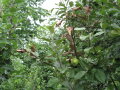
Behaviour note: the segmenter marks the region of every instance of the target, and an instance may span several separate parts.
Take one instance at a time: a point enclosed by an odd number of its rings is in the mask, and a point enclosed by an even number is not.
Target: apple
[[[73,58],[72,57],[71,62],[73,65],[78,65],[79,61],[77,58]]]

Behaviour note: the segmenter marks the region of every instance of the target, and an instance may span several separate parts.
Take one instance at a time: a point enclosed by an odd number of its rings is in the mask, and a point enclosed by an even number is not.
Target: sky
[[[53,9],[53,8],[57,8],[59,6],[55,5],[57,4],[61,1],[65,1],[63,0],[45,0],[42,5],[41,7],[44,9],[48,10],[49,11]],[[45,17],[46,20],[42,23],[42,25],[48,24],[46,23],[48,22],[47,19],[49,19],[49,17]],[[76,0],[68,0],[71,1],[78,1]],[[54,16],[54,12],[52,12],[51,16],[53,14]]]
[[[55,3],[59,3],[61,1],[59,0],[47,0],[42,4],[42,8],[49,10],[51,10],[51,9],[56,7]]]
[[[47,0],[42,4],[42,8],[49,10],[53,9],[51,8],[56,8],[58,6],[54,5],[58,3],[63,0]],[[76,0],[69,0],[72,1],[78,1]]]

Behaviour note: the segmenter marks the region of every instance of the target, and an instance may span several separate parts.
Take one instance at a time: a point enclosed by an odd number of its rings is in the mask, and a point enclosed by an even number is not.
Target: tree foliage
[[[37,3],[41,1],[37,0],[2,0],[0,10],[0,38],[1,36],[0,45],[0,56],[1,60],[0,65],[0,89],[5,90],[40,90],[89,90],[87,89],[94,90],[119,90],[120,88],[120,53],[120,19],[120,0],[79,0],[75,2],[67,0],[63,0],[58,4],[59,8],[53,9],[49,12],[39,7]],[[49,20],[48,25],[42,25],[37,22],[43,22],[42,16],[49,16]],[[50,16],[50,14],[55,12],[55,16]]]

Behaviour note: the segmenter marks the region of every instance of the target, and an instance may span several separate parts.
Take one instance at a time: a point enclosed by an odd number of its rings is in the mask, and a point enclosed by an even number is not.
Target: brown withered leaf
[[[32,58],[36,58],[38,57],[31,52],[33,50],[29,51],[25,50],[27,49],[17,49],[19,50],[15,50],[20,53],[25,53],[25,52],[29,54]]]
[[[80,56],[84,56],[84,52],[77,52],[77,55]]]
[[[65,15],[67,18],[69,15],[69,13],[67,11]]]
[[[85,10],[86,14],[90,14],[91,10],[91,7],[87,6],[82,8]]]
[[[61,24],[63,20],[60,20],[56,23],[56,27],[59,27]]]
[[[75,46],[74,42],[71,42],[70,45],[71,50],[74,51],[75,50]]]
[[[69,54],[75,55],[75,53],[74,52],[70,50],[71,51],[65,52],[64,51],[63,56],[64,56],[71,55]],[[82,56],[83,58],[84,54],[83,52],[76,52],[76,53],[78,56]]]
[[[66,28],[67,31],[69,35],[72,35],[73,30],[74,32],[74,27],[70,26]]]
[[[32,52],[35,52],[36,50],[35,46],[33,44],[30,48]]]
[[[25,49],[19,49],[15,51],[22,53],[24,53],[28,51]]]
[[[73,17],[77,17],[77,15],[73,13],[72,14]]]
[[[64,35],[67,39],[68,40],[71,42],[73,42],[73,40],[72,36],[68,34],[64,34]]]
[[[37,58],[38,57],[31,52],[29,52],[31,57],[33,58]]]
[[[75,54],[74,53],[73,51],[67,51],[69,52],[64,52],[63,55],[64,56],[71,54]]]
[[[78,7],[75,7],[71,9],[74,11],[79,10],[82,8]]]

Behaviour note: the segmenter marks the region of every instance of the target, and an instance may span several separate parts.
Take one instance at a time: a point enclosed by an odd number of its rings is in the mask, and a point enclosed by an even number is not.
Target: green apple
[[[73,65],[77,65],[79,62],[80,61],[76,58],[73,58],[72,57],[71,62]]]

